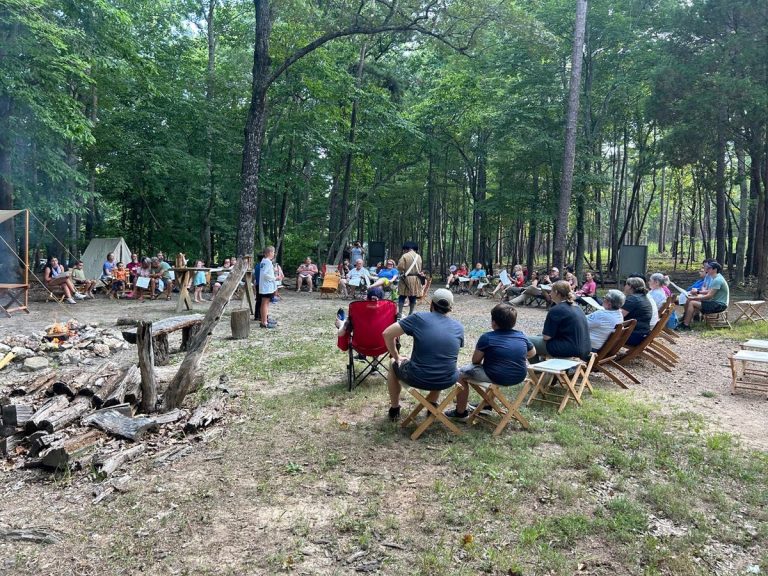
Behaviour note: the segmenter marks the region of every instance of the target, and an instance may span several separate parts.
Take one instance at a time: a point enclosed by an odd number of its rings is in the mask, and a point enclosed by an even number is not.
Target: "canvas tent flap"
[[[81,259],[83,260],[86,278],[97,279],[101,276],[103,263],[106,259],[108,253],[113,253],[115,257],[115,262],[123,262],[127,265],[130,261],[131,252],[128,246],[122,237],[116,238],[93,238],[89,244]]]
[[[22,210],[0,210],[0,223],[4,222],[24,211]]]

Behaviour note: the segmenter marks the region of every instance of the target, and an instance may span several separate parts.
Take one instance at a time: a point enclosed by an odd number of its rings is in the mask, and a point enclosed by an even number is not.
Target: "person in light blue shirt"
[[[469,274],[469,284],[468,288],[471,290],[474,286],[478,286],[481,284],[485,284],[486,282],[487,275],[482,263],[478,262],[473,270]],[[478,291],[478,295],[482,295],[482,290]]]

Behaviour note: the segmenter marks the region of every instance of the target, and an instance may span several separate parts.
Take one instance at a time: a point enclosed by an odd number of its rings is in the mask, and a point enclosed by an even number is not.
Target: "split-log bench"
[[[152,332],[154,359],[154,364],[160,366],[168,364],[170,351],[169,352],[168,335],[181,329],[182,333],[181,351],[186,350],[189,342],[199,328],[204,317],[201,313],[188,315],[172,317],[157,321],[152,323]],[[132,344],[137,344],[137,330],[136,327],[122,331],[123,338],[128,342]]]

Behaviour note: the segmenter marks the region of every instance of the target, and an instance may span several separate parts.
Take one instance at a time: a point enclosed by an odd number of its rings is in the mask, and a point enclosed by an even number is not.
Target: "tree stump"
[[[154,366],[164,366],[169,363],[170,349],[167,334],[157,334],[153,339]]]
[[[137,327],[137,338],[139,366],[141,375],[141,385],[142,395],[141,408],[143,412],[150,413],[154,411],[157,400],[157,387],[156,376],[154,370],[154,364],[152,340],[152,322],[140,321]]]
[[[239,309],[237,310],[233,310],[231,314],[231,327],[233,339],[245,339],[248,337],[250,328],[250,314],[248,309]]]

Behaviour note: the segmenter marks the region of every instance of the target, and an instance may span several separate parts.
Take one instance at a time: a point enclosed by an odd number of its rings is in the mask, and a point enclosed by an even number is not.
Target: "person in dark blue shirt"
[[[514,330],[517,318],[517,310],[510,303],[500,303],[491,310],[491,323],[492,331],[484,333],[477,342],[470,364],[461,368],[459,381],[465,387],[458,395],[455,409],[446,412],[447,417],[465,421],[471,413],[468,408],[469,380],[492,383],[502,386],[510,386],[523,382],[527,375],[528,359],[536,354],[534,346],[522,331]]]
[[[440,391],[452,387],[458,380],[459,374],[456,366],[459,350],[464,344],[464,328],[458,321],[448,317],[453,305],[453,294],[448,290],[442,288],[435,291],[430,306],[430,312],[415,313],[392,324],[384,330],[382,335],[392,359],[392,367],[387,376],[390,400],[389,419],[394,420],[399,419],[400,413],[399,399],[401,390],[400,380],[420,390],[428,390],[427,401],[437,402]],[[410,359],[400,355],[396,342],[401,335],[412,336],[414,343]]]

